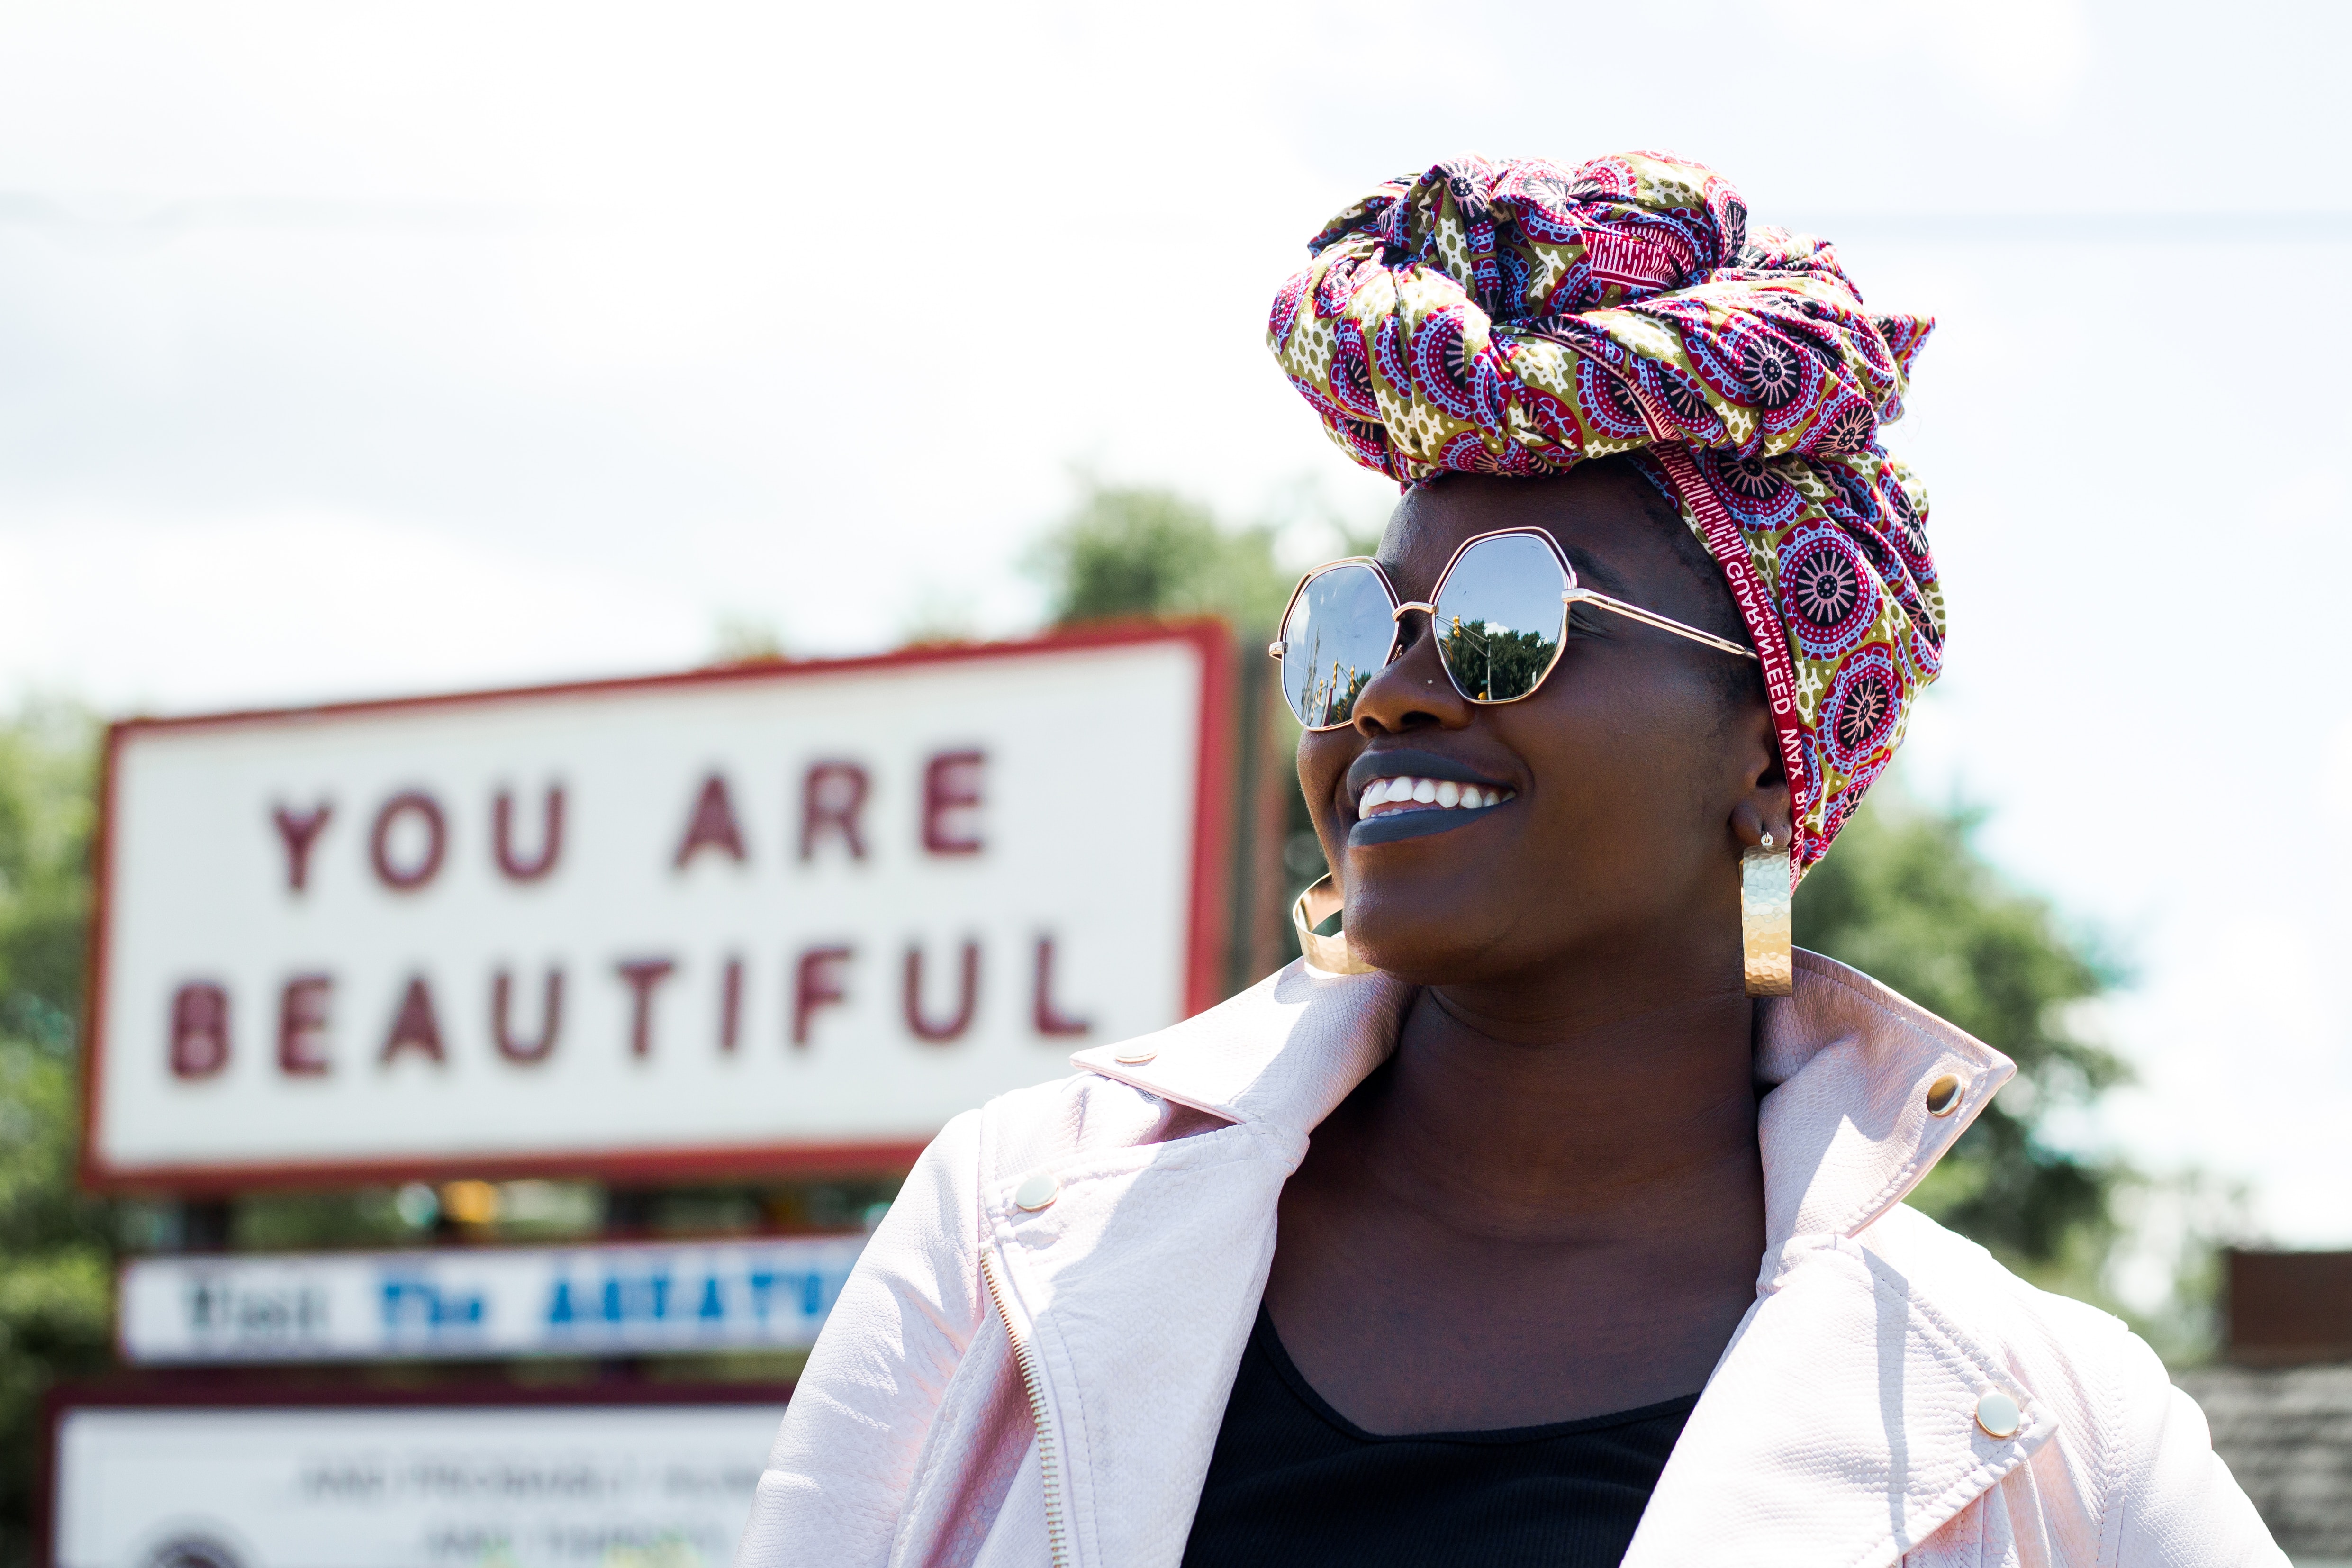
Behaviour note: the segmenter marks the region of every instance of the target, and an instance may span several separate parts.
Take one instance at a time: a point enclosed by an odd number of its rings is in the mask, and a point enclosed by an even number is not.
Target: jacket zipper
[[[993,1265],[993,1253],[983,1247],[979,1258],[981,1271],[994,1307],[1006,1328],[1009,1342],[1024,1385],[1038,1444],[1050,1558],[1053,1568],[1068,1568],[1070,1561],[1065,1535],[1056,1453],[1039,1374],[1031,1351],[1014,1327]]]

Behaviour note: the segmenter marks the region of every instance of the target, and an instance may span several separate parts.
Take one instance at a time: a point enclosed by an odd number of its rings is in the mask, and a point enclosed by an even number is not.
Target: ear
[[[1738,730],[1738,780],[1741,790],[1729,813],[1728,828],[1741,848],[1759,847],[1769,832],[1775,850],[1787,847],[1793,838],[1793,810],[1790,788],[1770,716],[1759,704],[1751,710]]]

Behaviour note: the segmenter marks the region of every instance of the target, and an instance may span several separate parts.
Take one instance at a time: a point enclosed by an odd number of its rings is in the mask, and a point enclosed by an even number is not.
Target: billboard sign
[[[862,1236],[542,1247],[447,1247],[377,1252],[149,1257],[124,1265],[118,1292],[118,1338],[126,1363],[159,1363],[613,1355],[807,1348],[813,1343],[864,1244]]]
[[[1003,1090],[1058,1075],[1073,1047],[1161,1027],[1218,997],[1231,649],[1218,626],[1133,628],[827,663],[741,667],[670,678],[296,710],[117,723],[108,735],[84,1174],[94,1186],[201,1193],[276,1183],[562,1173],[668,1179],[723,1172],[902,1167],[949,1117]]]
[[[783,1413],[779,1390],[760,1389],[618,1402],[611,1393],[516,1405],[517,1391],[486,1391],[487,1404],[412,1404],[378,1394],[336,1403],[143,1403],[135,1395],[67,1397],[52,1412],[48,1538],[52,1568],[422,1568],[492,1563],[512,1568],[590,1568],[628,1562],[645,1568],[719,1568],[730,1562],[747,1520],[761,1466]]]

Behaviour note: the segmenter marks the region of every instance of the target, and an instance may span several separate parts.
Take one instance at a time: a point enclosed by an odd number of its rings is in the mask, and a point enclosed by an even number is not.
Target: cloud
[[[2179,910],[2141,990],[2113,1004],[2116,1034],[2130,1041],[2141,1083],[2112,1097],[2099,1110],[2102,1130],[2145,1168],[2162,1173],[2199,1168],[2227,1177],[2252,1176],[2257,1181],[2256,1222],[2274,1240],[2301,1245],[2341,1244],[2347,1234],[2342,1195],[2352,1187],[2352,1142],[2342,1135],[2340,1109],[2352,1090],[2352,1021],[2326,960],[2351,932],[2280,912],[2210,908]]]
[[[1776,0],[1772,10],[1823,48],[1850,56],[1865,55],[1902,62],[1890,84],[1920,68],[1944,74],[2005,111],[2032,120],[2053,119],[2066,107],[2084,79],[2094,52],[2092,29],[2082,0],[1979,0],[1963,6],[1938,0]]]
[[[464,542],[426,530],[336,514],[286,512],[250,521],[161,523],[120,519],[57,521],[0,531],[0,689],[64,691],[108,705],[179,709],[302,701],[675,668],[706,653],[712,627],[698,608],[620,573]]]
[[[2322,806],[2336,821],[2339,837],[2346,819],[2352,818],[2352,719],[2338,723],[2326,742],[2320,773]]]

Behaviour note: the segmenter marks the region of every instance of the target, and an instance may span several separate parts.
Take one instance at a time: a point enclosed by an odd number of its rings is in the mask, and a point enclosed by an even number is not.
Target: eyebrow
[[[1562,545],[1581,584],[1614,597],[1630,600],[1633,597],[1628,583],[1610,567],[1595,559],[1585,550]]]

